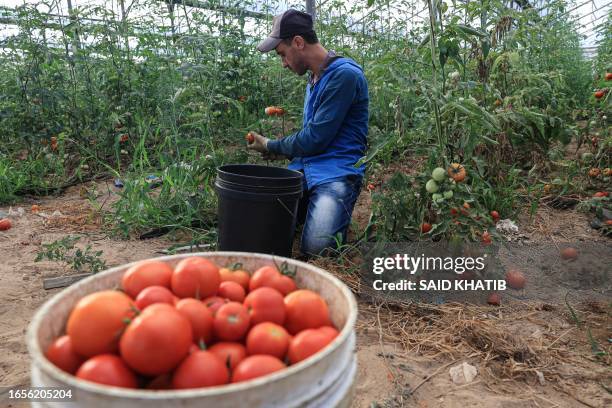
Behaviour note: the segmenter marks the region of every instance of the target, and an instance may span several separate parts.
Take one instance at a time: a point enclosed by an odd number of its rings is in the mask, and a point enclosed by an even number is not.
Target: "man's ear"
[[[306,43],[303,37],[299,35],[295,35],[293,39],[293,44],[294,42],[295,47],[301,50],[304,49]]]

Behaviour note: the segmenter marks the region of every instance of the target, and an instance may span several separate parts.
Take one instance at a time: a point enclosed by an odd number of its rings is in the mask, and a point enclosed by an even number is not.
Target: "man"
[[[311,15],[291,9],[273,18],[272,33],[256,48],[263,53],[275,50],[281,58],[283,66],[301,76],[310,71],[304,103],[303,125],[301,130],[280,140],[271,140],[252,131],[255,140],[247,146],[260,152],[267,158],[288,158],[292,160],[288,168],[303,172],[305,178],[304,195],[299,205],[298,222],[304,224],[301,243],[301,252],[305,255],[319,255],[345,241],[353,209],[360,190],[366,165],[354,166],[366,152],[368,125],[368,86],[362,68],[351,59],[338,56],[332,51],[328,51],[318,42]]]

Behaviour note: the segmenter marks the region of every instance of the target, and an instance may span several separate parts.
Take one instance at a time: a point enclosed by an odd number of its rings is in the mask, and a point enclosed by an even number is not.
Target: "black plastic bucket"
[[[215,187],[218,197],[218,249],[222,251],[239,251],[264,253],[290,257],[295,230],[298,204],[302,195],[303,175],[299,172],[277,167],[238,164],[221,166],[217,170],[217,176]]]

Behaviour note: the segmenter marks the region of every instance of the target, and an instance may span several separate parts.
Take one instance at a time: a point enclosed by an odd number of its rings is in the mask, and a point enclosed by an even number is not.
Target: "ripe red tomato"
[[[154,376],[167,373],[174,369],[186,356],[192,343],[193,335],[189,320],[185,317],[172,306],[163,303],[159,303],[150,306],[134,319],[125,331],[120,341],[120,354],[128,366],[139,373],[150,376]]]
[[[2,218],[4,219],[0,219],[0,231],[4,231],[9,230],[12,226],[10,219],[6,218]]]
[[[500,216],[498,212],[494,210],[490,212],[490,214],[494,221],[495,221],[499,220]]]
[[[45,355],[49,361],[62,370],[74,375],[80,366],[86,359],[77,354],[74,350],[69,336],[67,334],[56,339],[46,350]]]
[[[246,297],[243,304],[247,309],[250,316],[251,325],[255,325],[266,321],[275,323],[281,325],[285,323],[286,314],[284,300],[283,296],[275,289],[268,287],[261,287],[250,292]]]
[[[220,307],[214,317],[213,326],[216,338],[227,341],[235,341],[243,338],[248,330],[250,322],[250,318],[247,309],[241,304],[237,302],[230,302]]]
[[[279,116],[284,114],[285,112],[283,108],[276,106],[270,106],[265,108],[265,114],[269,116]]]
[[[319,330],[319,332],[332,336],[335,338],[339,333],[337,329],[335,327],[329,326],[323,326],[316,330]]]
[[[177,264],[171,278],[171,284],[172,290],[178,297],[183,298],[190,297],[198,299],[203,299],[215,295],[219,287],[220,281],[219,271],[216,265],[207,259],[200,257],[190,257],[182,260]]]
[[[269,322],[263,322],[253,327],[247,335],[246,344],[247,351],[249,355],[258,355],[262,354],[267,355],[271,355],[280,359],[283,360],[287,352],[289,345],[289,334],[282,326]]]
[[[221,282],[217,295],[223,298],[230,299],[228,300],[243,303],[245,296],[245,289],[239,284],[235,282],[231,281],[227,281],[225,282]]]
[[[213,296],[207,298],[202,301],[207,308],[215,315],[219,308],[225,304],[230,302],[228,301],[230,300],[217,296]]]
[[[239,269],[233,270],[229,268],[221,268],[219,271],[221,279],[221,282],[230,281],[236,282],[242,286],[245,290],[245,291],[249,289],[250,274],[243,270]]]
[[[136,264],[128,269],[124,274],[122,278],[122,288],[130,297],[135,298],[145,288],[151,286],[161,286],[169,288],[172,274],[172,268],[164,262],[153,260],[146,260]]]
[[[291,293],[285,297],[284,301],[286,310],[286,317],[285,326],[290,334],[295,334],[303,330],[311,328],[318,328],[322,326],[331,326],[328,307],[324,299],[319,295],[313,291],[302,289]]]
[[[192,329],[193,341],[198,345],[201,339],[206,344],[210,344],[212,340],[213,328],[213,313],[206,307],[204,303],[196,299],[190,298],[186,298],[178,301],[175,306],[178,311],[189,320]]]
[[[247,356],[247,352],[245,346],[240,343],[234,342],[218,342],[212,346],[208,349],[211,353],[216,354],[225,364],[232,372],[238,364]]]
[[[223,361],[215,354],[209,351],[200,350],[189,355],[178,367],[175,371],[173,376],[172,383],[174,389],[183,389],[205,387],[225,384],[229,382],[229,372]]]
[[[85,380],[101,384],[126,388],[137,388],[137,380],[135,375],[121,358],[113,354],[102,354],[91,358],[83,363],[76,373],[76,377]]]
[[[488,245],[492,243],[492,240],[489,232],[488,231],[484,231],[482,235],[482,241],[484,245]]]
[[[565,260],[574,260],[578,258],[578,250],[572,247],[567,247],[560,251],[561,258]]]
[[[68,319],[66,331],[71,340],[72,346],[75,352],[85,357],[90,357],[100,354],[117,352],[119,338],[126,325],[126,321],[134,316],[136,308],[132,300],[124,292],[109,290],[90,294],[79,300],[73,309]]]
[[[135,303],[138,309],[142,311],[148,306],[152,304],[159,303],[164,303],[174,305],[174,300],[175,296],[168,288],[161,286],[149,286],[141,291],[135,299]]]
[[[423,233],[427,233],[432,230],[432,225],[429,223],[422,223],[421,228],[421,232]]]
[[[608,81],[612,80],[612,74],[611,72],[607,72],[605,75],[605,80]]]
[[[297,334],[291,341],[289,347],[287,356],[291,364],[294,364],[303,360],[313,355],[321,350],[335,339],[338,334],[337,330],[331,327],[322,327],[318,329],[310,329],[304,330]]]
[[[253,291],[261,287],[271,287],[271,282],[281,273],[273,266],[264,266],[255,271],[251,277],[249,284],[249,291]]]
[[[255,139],[253,134],[250,132],[245,136],[245,140],[246,140],[248,144],[252,144],[253,143]]]
[[[501,296],[499,293],[495,292],[491,293],[490,293],[487,298],[487,303],[491,305],[498,306],[501,304]]]
[[[297,289],[294,281],[290,278],[281,274],[274,266],[264,266],[256,271],[252,276],[248,286],[250,291],[263,287],[271,287],[279,291],[282,295],[286,295],[291,292]]]
[[[601,99],[605,94],[606,93],[602,90],[597,90],[594,94],[595,98],[597,99]]]
[[[251,379],[267,375],[285,368],[285,364],[277,358],[269,355],[253,355],[246,358],[240,362],[233,372],[231,382],[233,383],[250,380]]]
[[[506,274],[505,279],[509,287],[515,289],[523,289],[526,283],[526,279],[523,273],[517,270],[509,270]]]
[[[286,295],[296,290],[297,290],[297,286],[294,280],[288,276],[282,274],[274,281],[274,288],[276,289],[284,295]]]

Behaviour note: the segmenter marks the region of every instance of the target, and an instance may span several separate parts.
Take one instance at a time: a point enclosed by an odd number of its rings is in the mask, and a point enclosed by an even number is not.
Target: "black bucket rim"
[[[252,184],[244,184],[246,185],[284,188],[291,187],[302,187],[304,175],[300,172],[282,167],[272,166],[267,166],[255,164],[228,164],[217,167],[217,177],[224,181],[238,184],[242,183],[235,183],[240,179],[254,183]],[[239,168],[244,169],[248,168],[257,169],[274,169],[286,174],[286,176],[274,177],[266,177],[249,175],[230,171],[231,168]],[[269,183],[277,183],[281,182],[282,186],[270,186]]]

